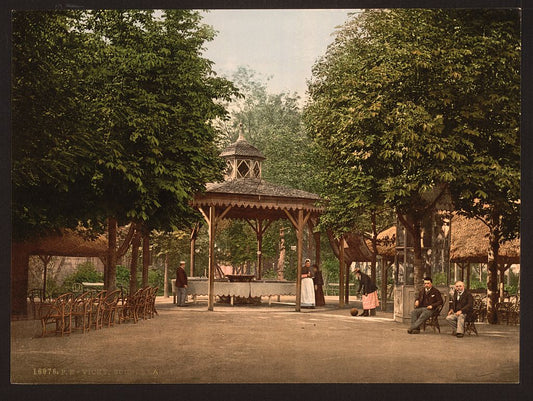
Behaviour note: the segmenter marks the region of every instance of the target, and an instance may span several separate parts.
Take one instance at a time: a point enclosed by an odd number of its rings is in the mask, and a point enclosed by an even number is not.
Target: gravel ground
[[[377,312],[375,317],[351,317],[347,308],[336,308],[336,297],[328,297],[326,307],[295,312],[294,307],[287,304],[252,306],[215,305],[215,311],[208,311],[206,300],[184,308],[174,307],[171,298],[157,298],[158,317],[137,323],[128,323],[83,334],[78,332],[64,337],[52,335],[40,338],[40,321],[14,321],[11,325],[11,382],[36,384],[133,383],[442,383],[519,383],[519,326],[491,325],[477,322],[479,336],[452,337],[446,323],[441,325],[441,335],[430,330],[417,335],[409,335],[405,324],[394,322],[391,313]]]

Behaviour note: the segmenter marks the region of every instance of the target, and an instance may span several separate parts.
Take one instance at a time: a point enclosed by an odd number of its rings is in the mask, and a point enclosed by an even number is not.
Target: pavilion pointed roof
[[[317,204],[320,199],[319,195],[309,192],[281,185],[274,184],[257,177],[246,176],[237,178],[231,177],[222,182],[208,183],[204,192],[196,193],[192,202],[192,206],[200,209],[205,207],[214,206],[221,210],[229,209],[224,214],[225,218],[264,219],[273,220],[287,217],[286,212],[301,209],[317,216],[323,211],[322,207]],[[256,148],[248,143],[244,137],[241,123],[239,137],[237,141],[225,148],[219,155],[224,158],[265,160],[265,156]]]
[[[240,129],[239,136],[236,142],[233,143],[226,147],[220,154],[221,157],[228,158],[234,157],[255,159],[264,160],[265,156],[256,148],[247,141],[244,136],[242,124],[240,124]]]

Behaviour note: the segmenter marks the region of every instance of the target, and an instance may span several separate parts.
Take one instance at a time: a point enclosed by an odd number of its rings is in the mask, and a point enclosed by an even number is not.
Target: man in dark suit
[[[187,275],[184,269],[185,265],[185,261],[181,261],[179,266],[176,271],[176,280],[175,285],[177,288],[177,306],[186,306],[187,294],[187,287],[188,283],[187,279]]]
[[[462,281],[457,281],[455,284],[455,290],[450,304],[450,308],[446,320],[452,328],[452,335],[456,335],[456,337],[460,338],[464,336],[465,317],[473,312],[473,306],[474,302],[472,294],[467,290],[466,290]]]
[[[443,300],[440,291],[432,285],[432,279],[429,277],[424,277],[424,288],[419,293],[415,301],[415,308],[411,313],[411,325],[407,332],[410,334],[416,334],[420,333],[420,327],[434,312],[438,307],[443,305]]]

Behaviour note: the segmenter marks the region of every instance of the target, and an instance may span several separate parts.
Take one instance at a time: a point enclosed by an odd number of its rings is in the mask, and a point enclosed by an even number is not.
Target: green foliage
[[[447,276],[446,272],[439,272],[432,274],[433,285],[438,286],[445,286],[447,283]]]
[[[358,224],[357,217],[365,208],[371,211],[387,206],[395,210],[418,244],[421,222],[435,207],[425,195],[431,188],[449,188],[456,208],[467,215],[483,217],[491,231],[492,245],[517,236],[519,231],[520,179],[519,117],[520,109],[520,20],[518,10],[383,9],[364,11],[341,27],[326,54],[313,68],[313,78],[309,85],[310,100],[305,113],[306,125],[322,161],[322,195],[327,200],[328,209],[323,223],[337,232],[349,231]],[[415,247],[415,286],[422,282],[421,249]]]
[[[248,224],[243,219],[223,222],[221,228],[217,236],[216,248],[217,256],[217,260],[230,264],[234,266],[239,266],[247,262],[256,262],[257,248],[256,235]]]
[[[160,269],[149,269],[148,274],[148,282],[150,286],[155,287],[159,287],[158,291],[158,295],[160,295],[164,293],[164,273],[165,272]]]
[[[391,10],[367,10],[342,27],[325,57],[314,66],[313,79],[309,86],[311,100],[306,109],[306,119],[309,131],[324,162],[323,182],[326,196],[340,220],[340,225],[349,224],[350,220],[341,214],[343,210],[356,210],[366,206],[379,207],[383,202],[392,206],[399,212],[418,219],[426,213],[427,204],[421,194],[432,187],[446,183],[471,193],[484,189],[491,179],[485,177],[488,170],[499,170],[494,175],[516,174],[519,161],[516,145],[518,141],[519,81],[519,16],[514,10],[439,10],[395,9]],[[487,145],[502,154],[498,163],[485,157]],[[505,193],[504,188],[516,187],[518,181],[510,177],[496,192]],[[512,159],[514,167],[500,162]]]
[[[194,193],[203,189],[204,183],[220,178],[223,166],[214,143],[215,131],[211,123],[214,118],[224,118],[226,112],[219,102],[228,99],[237,92],[229,81],[215,76],[209,61],[201,57],[203,43],[213,38],[213,30],[201,24],[199,12],[189,10],[167,10],[157,19],[153,10],[97,10],[73,12],[14,12],[13,29],[13,142],[14,234],[18,238],[51,228],[76,226],[80,221],[96,227],[112,215],[122,224],[133,220],[144,222],[147,228],[169,230],[189,225],[196,217],[188,203]]]
[[[130,271],[128,267],[121,265],[117,265],[116,268],[116,283],[117,287],[121,287],[125,290],[127,291],[129,289]],[[140,281],[138,281],[139,285]]]
[[[66,277],[61,286],[59,287],[62,292],[72,291],[72,286],[74,283],[91,282],[91,283],[98,282],[103,282],[103,274],[97,271],[94,266],[91,262],[87,262],[81,264],[77,266],[75,272]],[[55,289],[51,291],[56,293]],[[49,285],[47,282],[47,288]]]
[[[303,190],[312,191],[316,188],[314,173],[315,169],[311,142],[305,132],[302,119],[302,113],[299,104],[300,100],[296,93],[269,93],[261,77],[257,77],[255,72],[244,67],[239,67],[231,78],[240,91],[244,98],[233,103],[231,108],[230,119],[220,124],[223,136],[219,139],[222,147],[237,139],[239,123],[243,124],[245,138],[265,155],[266,159],[263,163],[262,178],[273,183]]]
[[[335,258],[329,258],[322,261],[322,265],[321,267],[324,280],[326,282],[338,283],[339,279],[339,261]]]

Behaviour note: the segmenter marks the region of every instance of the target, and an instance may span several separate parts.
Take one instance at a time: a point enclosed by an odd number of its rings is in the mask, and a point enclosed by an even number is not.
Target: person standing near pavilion
[[[464,328],[467,315],[473,313],[473,306],[474,302],[472,294],[467,290],[466,291],[463,281],[457,281],[455,284],[455,290],[450,303],[450,308],[446,320],[448,324],[452,327],[452,335],[456,335],[456,337],[460,338],[464,336]]]
[[[187,285],[188,287],[187,275],[184,268],[185,266],[185,261],[181,261],[176,271],[176,280],[175,284],[177,289],[177,306],[186,306],[187,294]]]
[[[359,281],[359,288],[357,292],[362,294],[363,313],[359,316],[370,316],[369,311],[374,309],[379,305],[379,301],[377,293],[377,287],[369,276],[361,272],[360,268],[356,268],[354,272],[356,277]]]
[[[443,300],[440,291],[432,285],[432,279],[429,277],[424,277],[424,288],[420,290],[414,304],[415,308],[411,313],[411,325],[407,332],[410,334],[416,334],[420,333],[420,327],[434,312],[438,307],[443,305]]]
[[[315,294],[311,268],[310,263],[310,259],[306,259],[305,263],[301,271],[301,299],[300,299],[302,307],[311,308],[315,308]]]
[[[312,270],[313,274],[313,278],[315,297],[315,306],[325,306],[325,299],[324,295],[323,288],[324,283],[322,274],[317,264],[314,264]]]

